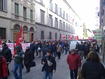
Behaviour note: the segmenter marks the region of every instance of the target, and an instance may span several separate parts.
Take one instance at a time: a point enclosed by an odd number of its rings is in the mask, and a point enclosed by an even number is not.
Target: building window
[[[43,0],[40,0],[41,4],[43,4]]]
[[[41,39],[44,40],[44,31],[41,31]]]
[[[57,39],[57,33],[55,33],[55,39]]]
[[[62,21],[60,19],[59,24],[59,28],[62,29]]]
[[[58,28],[58,20],[55,16],[55,27]]]
[[[34,36],[34,28],[32,26],[30,29],[30,42],[32,42],[33,41],[35,37]]]
[[[52,39],[52,34],[53,33],[49,32],[49,39]]]
[[[104,9],[101,10],[101,15],[104,15]]]
[[[53,20],[52,15],[49,14],[49,19],[48,23],[49,21],[49,26],[53,27]]]
[[[30,10],[30,19],[33,20],[33,10]]]
[[[61,39],[61,35],[60,33],[59,39]]]
[[[60,15],[62,18],[62,9],[60,7]]]
[[[58,14],[58,6],[55,2],[55,13]]]
[[[68,22],[68,13],[66,13],[66,19]]]
[[[63,17],[65,20],[65,11],[63,11]]]
[[[63,22],[63,30],[65,30],[65,22]]]
[[[66,23],[65,29],[67,32],[68,28],[67,30],[68,24]]]
[[[23,17],[25,21],[27,17],[27,8],[25,7],[23,7]]]
[[[49,8],[52,12],[53,10],[53,4],[50,0],[50,2],[49,5],[50,3]]]
[[[6,28],[0,28],[0,39],[6,39]]]
[[[19,15],[19,4],[17,3],[15,3],[15,15]]]
[[[41,10],[40,9],[41,16],[40,14],[41,18],[40,16],[41,22],[43,25],[45,21],[45,11]]]
[[[4,11],[7,12],[7,0],[0,0],[0,11]]]

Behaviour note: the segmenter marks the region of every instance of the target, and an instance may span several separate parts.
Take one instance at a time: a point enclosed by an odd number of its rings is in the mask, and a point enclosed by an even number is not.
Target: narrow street
[[[62,55],[61,60],[56,59],[57,63],[57,69],[55,73],[54,72],[54,76],[53,79],[70,79],[68,66],[66,62],[66,59],[67,55]],[[23,70],[23,79],[43,79],[43,73],[41,71],[42,66],[40,62],[39,58],[36,58],[36,65],[37,63],[36,67],[31,68],[31,69],[30,73],[26,73],[25,71],[25,67]],[[11,75],[10,73],[9,79],[14,79],[13,72],[11,71],[13,71],[12,67],[13,69],[13,64],[11,64],[10,67]]]

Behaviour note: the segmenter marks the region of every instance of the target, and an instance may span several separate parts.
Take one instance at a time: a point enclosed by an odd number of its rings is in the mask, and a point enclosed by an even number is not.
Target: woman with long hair
[[[100,59],[98,55],[99,54],[94,53],[96,52],[91,51],[88,55],[86,62],[84,63],[82,67],[81,74],[83,78],[84,79],[100,79],[104,78],[105,79],[105,69],[103,65],[100,61]]]

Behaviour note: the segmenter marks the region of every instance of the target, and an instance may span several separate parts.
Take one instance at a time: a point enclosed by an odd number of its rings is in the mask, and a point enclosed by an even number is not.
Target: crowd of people
[[[75,49],[70,50],[70,43],[67,41],[35,41],[31,43],[29,47],[26,48],[25,53],[23,50],[21,46],[21,45],[16,46],[15,49],[15,55],[12,55],[11,51],[6,44],[7,43],[2,43],[2,50],[0,50],[0,79],[8,79],[9,74],[9,65],[13,59],[14,63],[14,67],[13,71],[14,77],[16,79],[22,79],[22,70],[25,66],[26,72],[27,73],[29,73],[31,69],[31,67],[36,67],[34,66],[38,63],[35,63],[35,57],[37,57],[41,59],[41,64],[43,65],[42,70],[42,71],[44,74],[44,75],[43,79],[52,79],[53,77],[53,72],[57,71],[56,70],[56,61],[57,59],[60,60],[62,54],[67,55],[67,63],[69,66],[70,71],[70,75],[71,79],[78,79],[76,78],[85,79],[101,79],[101,77],[105,78],[105,69],[103,65],[101,63],[98,55],[100,48],[97,44],[97,42],[88,42],[90,41],[85,42],[77,43]],[[80,69],[81,76],[84,78],[80,78],[80,75],[78,75],[78,70]],[[83,64],[82,60],[85,59],[85,61]],[[98,70],[96,69],[99,68]]]
[[[15,79],[22,79],[22,70],[25,65],[26,71],[28,73],[30,72],[30,68],[36,65],[35,61],[35,57],[38,57],[43,60],[41,62],[43,66],[42,71],[44,70],[44,73],[46,70],[46,74],[44,75],[46,75],[44,79],[46,79],[48,77],[51,79],[51,74],[49,74],[48,75],[47,70],[49,70],[51,68],[50,72],[54,71],[53,70],[53,67],[55,71],[56,69],[56,63],[55,58],[61,59],[59,58],[61,58],[61,54],[67,54],[67,53],[69,50],[69,46],[68,41],[46,41],[48,42],[44,41],[35,41],[31,43],[29,47],[27,47],[25,52],[24,53],[22,47],[19,43],[18,47],[17,45],[14,50],[15,50],[15,54],[13,56],[10,49],[7,45],[6,43],[2,43],[2,50],[0,50],[0,59],[1,57],[0,66],[1,70],[0,71],[0,79],[8,79],[9,73],[10,75],[9,71],[9,67],[8,67],[11,61],[13,60],[14,62],[14,67],[13,71]],[[4,75],[5,73],[6,72],[6,75]],[[50,62],[50,67],[49,65]],[[48,68],[49,68],[49,69],[45,69]],[[3,72],[4,70],[5,72]]]

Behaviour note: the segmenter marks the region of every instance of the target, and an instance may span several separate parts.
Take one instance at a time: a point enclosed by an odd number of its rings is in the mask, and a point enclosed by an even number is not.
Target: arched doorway
[[[23,26],[23,33],[24,41],[27,42],[29,41],[28,31],[28,27],[27,26]]]
[[[19,24],[15,24],[13,28],[13,41],[15,42],[17,38],[17,33],[19,32],[20,26]]]
[[[31,43],[34,39],[34,28],[32,26],[30,29],[30,41]]]

